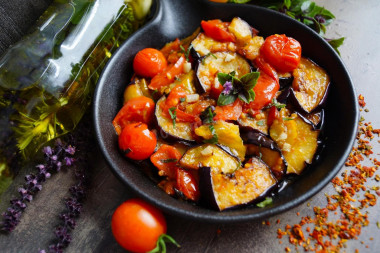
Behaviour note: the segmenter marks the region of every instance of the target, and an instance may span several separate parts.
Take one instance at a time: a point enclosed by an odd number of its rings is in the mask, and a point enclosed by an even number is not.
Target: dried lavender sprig
[[[47,146],[43,148],[43,151],[45,159],[45,164],[40,164],[36,166],[37,170],[38,170],[36,174],[30,174],[25,176],[25,184],[19,188],[20,197],[10,201],[11,205],[3,214],[3,221],[0,223],[1,231],[9,233],[14,230],[19,223],[23,212],[27,206],[25,202],[31,202],[34,195],[42,189],[42,183],[46,181],[46,179],[50,178],[52,173],[60,171],[63,166],[71,166],[73,163],[73,156],[75,153],[75,147],[69,145],[65,145],[60,139],[56,140],[54,148]]]
[[[76,225],[76,221],[79,217],[82,210],[84,200],[85,200],[88,182],[88,178],[87,174],[88,168],[88,161],[89,151],[93,146],[93,141],[91,128],[88,124],[89,120],[82,120],[81,123],[73,134],[68,135],[68,142],[74,144],[78,149],[76,152],[76,158],[66,162],[73,165],[74,176],[76,181],[76,183],[70,187],[70,197],[66,198],[65,201],[66,210],[59,215],[61,222],[56,228],[54,233],[56,237],[53,244],[49,245],[48,252],[61,253],[68,246],[72,239],[71,234]],[[41,250],[40,253],[46,253],[46,250]],[[66,152],[70,152],[70,150],[66,150]]]

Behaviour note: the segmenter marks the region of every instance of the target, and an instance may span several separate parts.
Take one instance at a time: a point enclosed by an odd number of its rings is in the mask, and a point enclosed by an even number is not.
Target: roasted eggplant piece
[[[268,135],[268,123],[267,125],[268,110],[264,110],[264,111],[254,116],[253,117],[246,113],[242,113],[240,117],[237,121],[240,127],[241,132],[253,131],[257,131],[266,135]]]
[[[217,121],[212,125],[215,131],[216,137],[217,135],[218,141],[217,139],[218,144],[228,148],[231,153],[242,161],[244,160],[246,151],[242,138],[240,137],[239,126],[234,124],[223,121]],[[211,139],[213,136],[210,129],[210,125],[202,125],[194,130],[196,135],[202,137],[207,140]]]
[[[238,44],[245,44],[254,36],[252,28],[247,22],[238,17],[234,17],[236,18],[233,18],[229,26],[228,27],[229,32],[230,32],[235,35]],[[257,31],[255,29],[254,32],[256,36]]]
[[[326,99],[330,81],[329,77],[324,69],[323,69],[310,60],[305,58],[301,58],[300,64],[293,72],[294,81],[293,79],[291,92],[289,97],[296,108],[302,112],[307,113],[313,112],[319,108],[323,104]]]
[[[311,164],[312,162],[318,146],[318,140],[319,130],[314,130],[312,125],[306,123],[298,114],[294,113],[289,117],[283,117],[275,119],[269,130],[271,138],[274,140],[281,150],[284,157],[288,165],[287,169],[287,173],[299,174],[303,171],[307,164]]]
[[[199,33],[197,37],[191,42],[192,48],[193,50],[194,48],[194,52],[190,52],[193,56],[195,52],[199,57],[203,57],[209,55],[213,53],[230,50],[230,52],[232,48],[228,49],[228,42],[223,42],[217,41],[212,38],[207,36],[203,33]]]
[[[165,103],[166,99],[165,95],[157,101],[155,111],[155,117],[157,124],[159,134],[164,141],[171,142],[175,142],[177,141],[191,143],[195,143],[195,140],[192,135],[192,123],[184,122],[176,122],[175,127],[173,124],[173,120],[169,117],[166,116],[163,112],[163,106]]]
[[[281,179],[286,173],[287,169],[287,163],[280,149],[276,143],[268,136],[256,131],[251,130],[246,132],[242,133],[242,137],[246,146],[247,150],[246,152],[246,156],[250,156],[254,155],[260,157],[270,168],[277,179]]]
[[[251,66],[243,57],[236,53],[228,52],[217,52],[214,54],[206,55],[202,60],[198,62],[198,66],[196,68],[196,72],[197,80],[196,84],[198,85],[197,90],[201,93],[210,91],[212,84],[217,88],[219,84],[217,77],[217,73],[229,73],[235,71],[237,77],[239,78],[244,75],[251,72]]]
[[[323,126],[324,122],[324,109],[323,109],[320,111],[307,114],[303,114],[299,113],[298,114],[305,122],[311,125],[312,125],[314,130],[321,130]]]
[[[216,168],[220,169],[223,173],[230,173],[237,169],[241,167],[241,163],[237,157],[232,156],[232,155],[216,145],[212,144],[204,144],[199,146],[188,149],[182,157],[179,162],[181,167],[189,169],[198,169],[202,167],[209,167]]]
[[[256,157],[254,157],[246,163],[244,167],[232,172],[227,173],[223,171],[221,167],[202,167],[200,171],[200,188],[202,201],[206,204],[220,211],[227,209],[231,209],[250,204],[261,199],[264,196],[275,186],[277,182],[275,178],[272,174],[269,168],[263,161]]]
[[[264,162],[268,165],[276,179],[279,180],[283,178],[283,177],[286,173],[287,168],[287,164],[285,159],[280,150],[281,149],[273,149],[255,145],[251,144],[246,144],[247,150],[247,156],[251,156],[253,155],[258,157]]]

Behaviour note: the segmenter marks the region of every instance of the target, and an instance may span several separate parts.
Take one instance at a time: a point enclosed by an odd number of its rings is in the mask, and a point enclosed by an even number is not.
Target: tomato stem
[[[166,242],[172,243],[178,247],[180,247],[180,245],[170,236],[166,234],[161,234],[157,241],[156,247],[147,253],[166,253]]]

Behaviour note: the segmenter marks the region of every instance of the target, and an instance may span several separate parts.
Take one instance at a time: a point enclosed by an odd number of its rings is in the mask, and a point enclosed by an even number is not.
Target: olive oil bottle
[[[102,69],[115,50],[125,40],[143,23],[150,8],[152,0],[55,0],[40,18],[32,31],[20,41],[11,47],[0,59],[0,193],[5,189],[22,164],[31,160],[37,151],[46,143],[73,130],[91,103],[93,92]]]

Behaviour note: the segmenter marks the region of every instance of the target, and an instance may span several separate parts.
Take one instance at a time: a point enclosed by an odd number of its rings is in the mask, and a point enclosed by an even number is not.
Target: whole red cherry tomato
[[[117,242],[125,249],[134,252],[147,252],[155,248],[158,240],[164,240],[161,238],[165,237],[178,246],[180,246],[171,237],[165,234],[167,229],[166,221],[162,213],[157,209],[151,205],[139,199],[130,199],[121,204],[115,211],[112,217],[111,225],[113,234]]]
[[[222,22],[222,21],[218,19],[213,19],[215,20],[201,21],[201,26],[204,31],[206,35],[218,41],[225,42],[235,42],[236,38],[235,37],[232,33],[228,31],[228,27],[229,23],[227,22]]]
[[[260,54],[262,54],[265,60],[273,67],[280,72],[288,72],[294,70],[298,65],[300,61],[301,57],[301,47],[300,43],[296,40],[283,34],[284,35],[272,35],[266,38],[260,50]]]
[[[124,152],[126,157],[136,160],[141,160],[149,158],[154,151],[157,143],[157,139],[155,134],[149,130],[146,124],[142,123],[132,123],[125,126],[119,136],[119,148]]]
[[[152,48],[145,48],[137,53],[134,59],[133,64],[133,68],[136,74],[144,77],[148,77],[152,78],[153,77],[164,70],[167,66],[167,61],[164,55],[159,50]]]
[[[123,128],[128,124],[134,122],[140,122],[148,124],[153,120],[155,104],[153,100],[149,98],[144,96],[139,96],[141,97],[136,97],[131,99],[126,102],[122,108],[118,113],[112,122],[117,133],[120,134]]]

